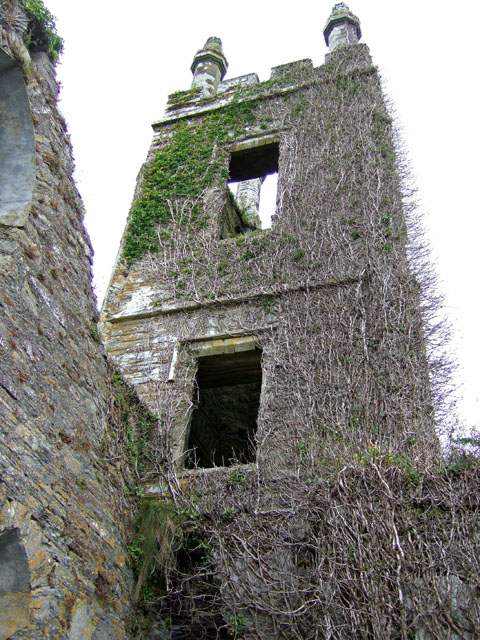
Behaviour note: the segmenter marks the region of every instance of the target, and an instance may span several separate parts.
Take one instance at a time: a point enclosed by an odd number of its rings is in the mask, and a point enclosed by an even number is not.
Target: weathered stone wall
[[[57,108],[58,89],[53,66],[45,52],[30,56],[19,35],[0,29],[1,58],[18,82],[25,82],[18,92],[23,121],[29,117],[33,134],[31,154],[24,165],[20,153],[17,166],[0,175],[0,181],[8,181],[13,171],[21,175],[31,161],[35,171],[30,198],[18,199],[15,219],[0,218],[0,406],[2,434],[0,452],[0,638],[100,638],[124,638],[129,601],[130,574],[124,545],[129,518],[121,471],[107,455],[109,437],[109,375],[96,327],[96,302],[91,287],[92,250],[83,225],[83,206],[72,178],[73,162],[65,123]]]
[[[0,84],[1,123],[0,128],[0,174],[2,178],[0,186],[0,219],[3,223],[21,227],[25,222],[29,212],[34,182],[35,170],[35,148],[32,118],[25,86],[21,69],[7,54],[0,50],[0,73],[2,80]]]

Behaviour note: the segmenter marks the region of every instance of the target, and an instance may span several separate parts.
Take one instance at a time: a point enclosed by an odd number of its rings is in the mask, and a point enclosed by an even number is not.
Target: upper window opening
[[[279,152],[279,144],[276,140],[269,143],[249,140],[231,153],[229,169],[229,186],[232,196],[225,212],[221,234],[222,238],[231,237],[252,229],[270,229],[272,216],[275,211]]]
[[[240,149],[231,153],[229,169],[229,180],[235,182],[250,180],[254,178],[264,178],[266,175],[278,172],[279,146],[278,141],[273,143],[254,146],[247,148]]]
[[[276,209],[277,191],[278,173],[267,175],[262,185],[259,203],[259,215],[262,229],[269,229],[272,225],[272,218],[275,213]]]
[[[186,462],[186,468],[224,466],[252,462],[255,456],[254,441],[256,431],[262,381],[261,350],[257,348],[249,351],[208,356],[199,358],[194,401],[195,407],[191,419]]]

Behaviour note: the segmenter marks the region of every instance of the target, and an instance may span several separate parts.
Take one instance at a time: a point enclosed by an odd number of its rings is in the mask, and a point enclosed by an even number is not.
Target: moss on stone
[[[24,37],[26,44],[30,51],[44,51],[48,54],[52,61],[56,61],[63,50],[63,39],[58,35],[56,27],[55,18],[44,4],[42,0],[20,0],[21,5],[25,12],[28,19],[28,25],[26,33]]]
[[[124,254],[126,261],[130,264],[141,258],[149,251],[155,252],[158,248],[157,225],[162,225],[164,229],[163,233],[168,235],[168,224],[171,219],[170,203],[188,198],[199,201],[193,207],[191,221],[195,222],[197,228],[203,228],[208,222],[202,211],[201,195],[209,187],[227,179],[225,164],[226,152],[222,145],[229,140],[235,139],[245,128],[255,122],[256,101],[249,101],[235,102],[222,109],[204,116],[200,122],[196,120],[182,120],[176,124],[169,142],[156,153],[146,170],[140,197],[136,200],[132,208],[126,232]]]

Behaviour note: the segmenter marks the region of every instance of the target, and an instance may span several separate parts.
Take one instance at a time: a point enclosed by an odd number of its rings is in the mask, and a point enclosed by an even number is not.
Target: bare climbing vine
[[[444,355],[446,334],[438,322],[439,301],[418,228],[414,194],[409,187],[407,166],[381,94],[379,79],[362,45],[337,51],[320,71],[301,68],[301,76],[270,83],[258,101],[250,92],[248,113],[230,109],[230,117],[248,118],[245,131],[280,131],[280,173],[277,215],[272,228],[218,241],[218,222],[227,197],[225,184],[227,132],[214,129],[222,123],[239,134],[238,122],[213,120],[203,130],[212,153],[207,183],[184,193],[176,180],[162,177],[170,195],[162,200],[161,221],[148,220],[148,236],[143,236],[140,213],[162,197],[150,169],[147,195],[140,193],[134,232],[150,250],[127,256],[139,276],[158,287],[158,306],[175,308],[142,324],[142,350],[147,348],[161,325],[163,334],[177,336],[178,358],[175,381],[158,380],[139,387],[159,419],[146,452],[144,486],[156,484],[163,497],[145,497],[149,527],[140,518],[137,533],[139,563],[137,591],[144,615],[135,621],[137,635],[154,628],[160,638],[277,638],[287,640],[474,638],[480,634],[479,467],[478,456],[450,451],[448,463],[442,456],[438,433],[445,445],[454,422],[448,409],[449,362]],[[255,464],[179,472],[173,434],[188,426],[195,366],[188,341],[205,331],[210,316],[226,326],[233,313],[237,332],[252,333],[263,350],[264,383],[255,444]],[[159,141],[158,162],[164,167],[172,139],[184,143],[195,126],[191,121]],[[166,344],[164,360],[154,364],[168,369],[174,345]],[[302,87],[292,93],[281,89],[295,82]]]

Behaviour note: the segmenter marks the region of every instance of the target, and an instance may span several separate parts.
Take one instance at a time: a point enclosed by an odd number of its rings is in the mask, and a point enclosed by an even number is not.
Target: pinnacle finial
[[[209,37],[206,42],[203,48],[196,53],[191,68],[193,75],[192,88],[200,88],[203,95],[211,95],[215,93],[220,82],[226,74],[228,63],[223,53],[222,42],[220,38],[216,37]]]
[[[203,48],[204,50],[208,49],[209,50],[213,50],[217,51],[223,55],[223,51],[222,42],[220,38],[214,36],[208,38]]]
[[[341,2],[335,4],[332,9],[332,13],[328,19],[324,31],[325,41],[331,52],[340,46],[344,46],[358,42],[361,36],[360,20],[350,10],[347,4]]]

